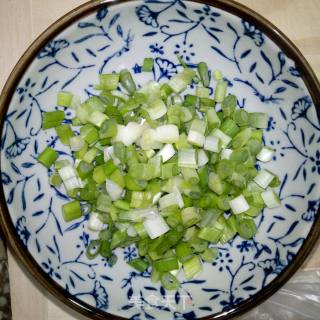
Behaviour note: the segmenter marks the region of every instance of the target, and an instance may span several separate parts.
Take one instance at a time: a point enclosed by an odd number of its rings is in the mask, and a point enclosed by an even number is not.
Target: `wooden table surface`
[[[0,0],[0,41],[1,45],[0,56],[0,89],[20,56],[35,38],[46,28],[65,13],[86,1],[80,0]],[[318,77],[320,77],[320,21],[319,17],[320,7],[320,0],[239,0],[244,4],[261,14],[272,22],[284,32],[300,49],[313,68]],[[21,268],[9,251],[9,264],[11,287],[13,320],[69,320],[73,319],[84,320],[80,315],[61,304],[54,298],[35,284]],[[320,268],[320,246],[318,246],[302,268],[306,269]]]

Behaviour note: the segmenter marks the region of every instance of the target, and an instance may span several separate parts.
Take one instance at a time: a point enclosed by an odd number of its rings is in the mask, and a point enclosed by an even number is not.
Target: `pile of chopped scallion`
[[[218,70],[213,73],[214,95],[210,95],[210,73],[206,63],[200,62],[197,70],[186,67],[164,84],[149,80],[142,88],[138,89],[129,71],[123,70],[116,74],[100,74],[100,83],[96,87],[101,93],[81,103],[78,97],[68,92],[59,92],[57,106],[74,109],[75,115],[71,125],[64,122],[65,114],[63,110],[43,113],[42,129],[54,128],[61,142],[71,148],[75,163],[59,159],[56,151],[48,147],[38,156],[38,161],[48,168],[54,165],[55,171],[49,178],[51,185],[58,188],[62,183],[72,201],[63,205],[62,210],[65,221],[69,222],[89,213],[88,229],[97,232],[97,237],[88,245],[86,253],[91,260],[99,255],[108,259],[111,266],[117,259],[113,249],[135,244],[140,256],[127,263],[141,273],[151,267],[151,281],[160,281],[166,289],[176,289],[179,285],[177,275],[182,268],[186,279],[192,279],[202,271],[202,262],[212,262],[217,254],[217,243],[225,244],[238,234],[246,240],[256,235],[257,229],[254,218],[258,216],[263,208],[274,208],[280,205],[279,197],[270,187],[277,187],[280,183],[277,176],[265,169],[257,170],[256,161],[266,162],[272,160],[274,151],[263,144],[263,130],[267,127],[268,115],[258,112],[251,113],[237,107],[237,98],[233,95],[227,95],[227,83]],[[153,59],[147,57],[143,64],[143,72],[150,72],[153,68]],[[194,94],[183,94],[190,84],[195,84]]]

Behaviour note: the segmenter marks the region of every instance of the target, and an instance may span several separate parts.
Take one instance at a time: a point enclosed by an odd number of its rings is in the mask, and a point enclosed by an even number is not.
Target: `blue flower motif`
[[[222,16],[219,13],[212,11],[212,7],[208,6],[210,5],[206,5],[200,10],[198,9],[194,10],[195,13],[201,16],[201,18],[207,18],[209,17],[212,22],[216,22],[215,16],[216,17]]]
[[[158,81],[163,78],[165,78],[169,79],[177,73],[177,69],[175,64],[170,61],[166,59],[158,58],[156,58],[155,63],[156,61],[156,66],[158,67],[160,74],[158,78]]]
[[[128,246],[130,247],[126,247],[123,252],[124,256],[124,260],[127,262],[128,262],[137,257],[136,248],[133,246]]]
[[[315,154],[315,156],[312,156],[308,158],[312,161],[312,166],[311,170],[313,174],[314,173],[320,174],[320,152],[318,149]]]
[[[164,53],[163,46],[158,44],[159,43],[154,43],[156,44],[152,44],[149,46],[151,53],[159,53],[161,55],[165,54]]]
[[[9,146],[7,147],[5,152],[6,156],[8,159],[12,159],[22,154],[27,147],[30,141],[30,138],[28,137],[26,138],[16,138],[14,142]]]
[[[186,44],[186,42],[183,42],[183,45],[177,44],[175,46],[176,50],[174,52],[175,55],[179,55],[182,59],[187,61],[188,63],[190,60],[190,56],[194,57],[195,55],[196,54],[192,51],[194,47],[194,45],[192,44]]]
[[[278,249],[277,250],[276,255],[274,259],[268,259],[258,262],[258,264],[257,265],[264,270],[266,276],[273,273],[278,274],[280,274],[284,268],[286,266],[280,261],[280,257]]]
[[[26,226],[26,220],[25,216],[21,216],[17,221],[15,229],[16,229],[17,233],[19,236],[24,245],[27,246],[30,235],[31,235]]]
[[[132,68],[135,74],[138,74],[142,72],[142,66],[141,66],[136,63],[134,67]]]
[[[244,35],[249,37],[255,41],[253,42],[257,45],[256,46],[260,47],[262,46],[264,42],[264,38],[260,30],[259,30],[253,25],[246,21],[242,20],[242,22],[244,29]]]
[[[158,21],[157,21],[159,13],[160,12],[155,12],[149,9],[149,7],[145,5],[144,5],[137,7],[136,13],[140,21],[145,23],[145,24],[154,27],[152,28],[157,28],[159,25]]]
[[[239,243],[236,247],[240,250],[241,254],[243,252],[249,252],[252,247],[252,243],[250,241],[244,240],[246,241],[242,241],[240,245]]]
[[[317,210],[320,204],[320,199],[317,200],[309,201],[308,202],[308,207],[306,212],[302,214],[302,219],[305,221],[310,222],[314,221],[316,213]]]
[[[54,58],[58,52],[62,49],[66,48],[69,46],[69,42],[67,40],[63,39],[58,39],[60,40],[54,40],[50,42],[41,50],[37,56],[40,59],[47,57],[51,57]]]
[[[289,70],[290,74],[293,76],[297,77],[301,77],[300,71],[296,68],[294,67],[290,67]]]
[[[100,282],[96,280],[94,284],[94,288],[91,294],[94,298],[96,303],[96,307],[100,309],[107,309],[109,304],[108,297],[108,295],[105,289],[101,284]]]
[[[228,252],[223,252],[221,249],[218,254],[218,255],[215,260],[212,264],[214,266],[219,265],[219,271],[222,272],[227,265],[233,262],[233,260],[234,259],[230,258],[230,253]]]
[[[18,87],[16,91],[20,97],[19,102],[21,103],[23,102],[26,95],[28,94],[30,97],[29,89],[33,88],[36,84],[36,82],[31,82],[31,80],[32,79],[28,78],[25,83],[24,87]]]
[[[274,130],[275,128],[276,122],[273,117],[269,117],[268,122],[268,126],[266,130],[269,131]]]
[[[295,101],[293,106],[292,109],[292,114],[291,116],[292,120],[296,120],[299,118],[306,118],[306,115],[308,110],[311,106],[311,101],[309,97],[307,96],[305,96]]]
[[[1,180],[4,185],[8,185],[8,184],[12,183],[12,180],[9,175],[2,171],[1,174]]]
[[[41,264],[45,272],[51,277],[55,277],[60,280],[61,279],[61,275],[58,273],[56,269],[60,269],[60,266],[59,266],[56,268],[54,267],[50,258],[48,258],[47,262],[42,262]]]

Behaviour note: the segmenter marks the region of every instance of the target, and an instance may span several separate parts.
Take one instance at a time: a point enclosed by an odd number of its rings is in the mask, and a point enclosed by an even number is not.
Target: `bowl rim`
[[[16,233],[5,199],[3,187],[1,182],[0,195],[0,221],[6,241],[10,249],[22,264],[24,268],[38,283],[59,300],[73,309],[92,319],[126,319],[98,309],[73,296],[47,275],[28,250],[27,252],[24,245]],[[54,37],[77,20],[86,16],[105,6],[109,7],[129,2],[132,0],[93,0],[85,3],[68,12],[52,24],[34,40],[18,61],[8,78],[2,90],[0,98],[0,132],[2,133],[5,116],[16,88],[28,67],[41,49]],[[186,0],[190,2],[204,4],[218,8],[235,15],[255,25],[275,43],[279,46],[286,56],[293,60],[302,74],[302,78],[312,98],[319,119],[320,117],[320,84],[315,74],[307,61],[297,47],[275,26],[261,15],[249,8],[232,0]],[[286,283],[300,267],[315,246],[320,236],[320,208],[318,208],[316,217],[310,230],[304,242],[290,264],[283,269],[281,273],[266,286],[251,297],[245,300],[229,310],[209,315],[198,319],[229,319],[244,313],[266,300]]]

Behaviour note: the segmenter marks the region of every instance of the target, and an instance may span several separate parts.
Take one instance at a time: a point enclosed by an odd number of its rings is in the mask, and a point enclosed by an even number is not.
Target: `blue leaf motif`
[[[78,25],[79,28],[84,28],[93,27],[97,26],[93,23],[87,22],[79,22]]]
[[[17,166],[12,162],[10,163],[12,170],[13,168],[13,172],[14,170],[17,174],[21,175],[21,173]]]
[[[249,49],[245,51],[240,55],[241,60],[242,59],[243,59],[247,57],[251,52],[253,50]]]
[[[150,32],[143,34],[143,37],[148,37],[156,35],[158,32],[154,31],[152,32]]]
[[[288,204],[285,204],[285,207],[291,211],[296,212],[296,209],[292,206]]]
[[[276,94],[284,92],[286,89],[285,87],[279,87],[273,92]]]
[[[160,292],[163,297],[166,295],[166,292],[163,286],[160,287]]]
[[[105,275],[101,275],[100,277],[105,280],[109,281],[113,281],[112,278],[109,277]]]
[[[24,168],[30,168],[34,166],[34,164],[35,163],[26,162],[22,163],[21,167],[22,166]]]
[[[144,289],[150,291],[157,291],[157,289],[153,287],[149,286],[144,286]]]
[[[187,18],[185,19],[190,20],[186,14],[180,10],[176,9],[178,10],[176,10],[178,14],[184,18]]]
[[[130,300],[133,294],[133,290],[131,286],[127,292],[127,299]]]
[[[264,52],[262,49],[260,53],[264,61],[272,68],[272,64],[270,60]]]
[[[14,197],[14,193],[15,189],[13,187],[9,193],[8,200],[7,198],[7,203],[10,204],[13,202]]]
[[[117,25],[117,32],[120,37],[123,37],[123,31],[121,26],[119,25]]]
[[[241,282],[240,285],[242,285],[250,281],[254,276],[252,275],[250,276]]]
[[[282,82],[294,88],[299,88],[299,86],[295,83],[287,79],[283,79]]]
[[[81,222],[77,222],[68,227],[65,231],[68,232],[76,229],[83,223]]]
[[[129,305],[123,305],[125,306],[121,307],[121,310],[128,310],[134,307],[134,305],[132,304],[127,304]]]
[[[256,287],[251,286],[247,286],[243,288],[243,290],[248,291],[252,291],[256,290]]]
[[[82,43],[83,42],[91,38],[95,37],[95,36],[94,34],[91,34],[87,35],[73,42],[76,44]]]
[[[109,28],[111,28],[116,22],[120,16],[120,14],[118,13],[114,15],[109,24]]]
[[[146,319],[150,319],[151,320],[156,319],[156,318],[149,314],[150,313],[144,312],[144,314],[146,318]]]
[[[31,215],[34,217],[39,216],[43,214],[45,212],[42,210],[38,211],[37,211]]]
[[[278,58],[280,63],[280,68],[284,68],[282,67],[284,66],[286,62],[284,53],[283,52],[279,52],[278,54]]]
[[[307,192],[308,195],[311,193],[316,185],[314,182],[313,184],[311,184]]]
[[[303,243],[305,239],[302,237],[300,237],[291,243],[286,244],[286,246],[295,247],[299,246]]]
[[[108,8],[106,7],[99,9],[96,15],[96,18],[100,21],[102,20],[107,16],[108,12]]]
[[[40,194],[33,199],[34,202],[41,200],[44,196],[44,193],[42,193]]]
[[[34,145],[34,152],[37,156],[38,152],[38,144],[37,140],[35,140]]]
[[[7,185],[11,183],[12,181],[9,175],[2,171],[1,174],[1,180],[4,185]]]
[[[175,293],[175,301],[177,305],[179,304],[180,300],[180,295],[178,291]]]
[[[178,1],[178,3],[182,8],[187,9],[186,5],[182,2],[184,1]]]
[[[27,109],[25,109],[21,111],[16,118],[17,119],[21,118],[25,113],[26,113]]]
[[[56,188],[54,188],[55,192],[57,197],[62,199],[64,200],[68,200],[70,199]]]
[[[205,307],[199,307],[199,310],[208,311],[212,311],[212,308],[208,306],[203,306]]]
[[[293,231],[296,227],[298,225],[299,221],[298,220],[294,222],[293,222],[286,233],[283,237],[287,236],[288,235],[293,232]]]
[[[252,73],[256,68],[257,64],[255,61],[250,67],[249,72]]]
[[[286,114],[285,113],[282,109],[281,107],[279,108],[281,116],[285,119],[283,120],[287,120]]]

